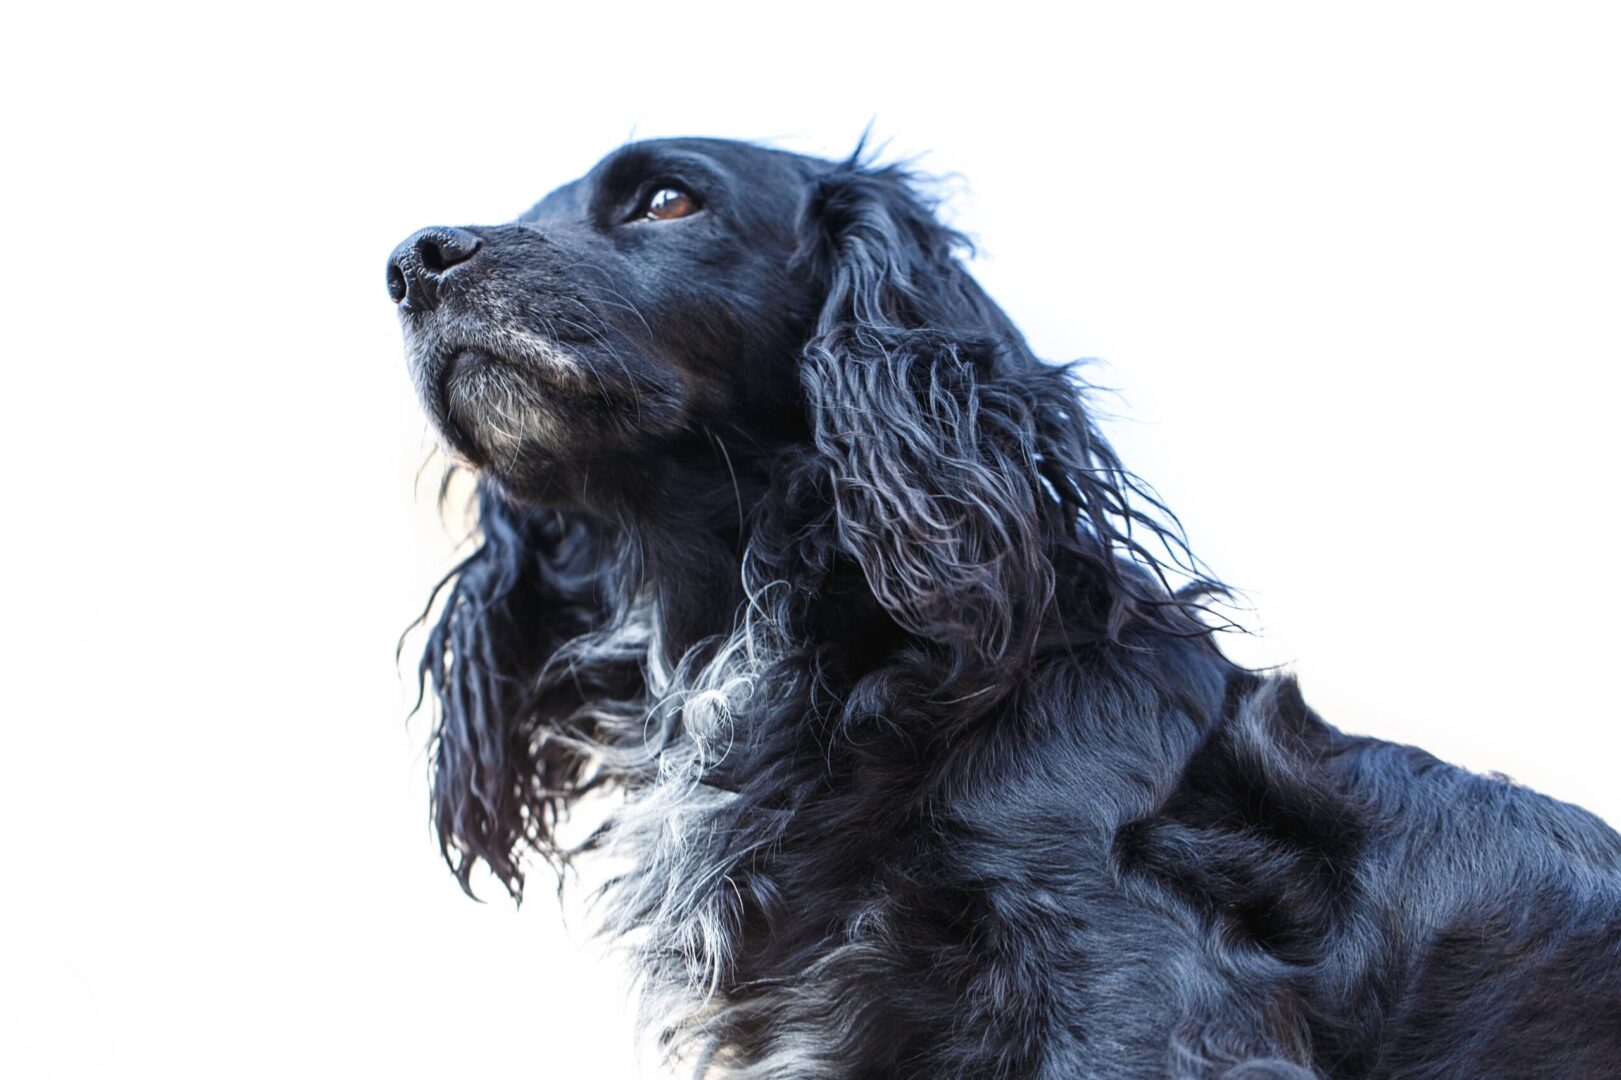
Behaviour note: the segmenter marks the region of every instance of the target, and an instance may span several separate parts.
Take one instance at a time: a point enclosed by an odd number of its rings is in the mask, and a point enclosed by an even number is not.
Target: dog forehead
[[[648,139],[626,143],[604,157],[593,169],[591,176],[620,167],[643,167],[664,162],[700,162],[718,170],[746,173],[778,171],[793,162],[808,163],[817,159],[744,140],[689,136]]]
[[[631,184],[663,171],[671,174],[673,178],[694,173],[750,186],[778,185],[795,188],[809,176],[830,166],[828,161],[745,141],[703,137],[671,137],[636,141],[620,146],[602,158],[584,175],[548,193],[519,220],[586,214],[598,192]]]

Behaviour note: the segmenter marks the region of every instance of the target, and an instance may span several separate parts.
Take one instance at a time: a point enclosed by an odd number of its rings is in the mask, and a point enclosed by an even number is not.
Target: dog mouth
[[[465,466],[504,474],[546,469],[614,448],[666,436],[680,426],[682,389],[677,378],[652,378],[635,358],[617,352],[607,356],[599,340],[581,343],[530,328],[506,331],[465,321],[455,326],[407,326],[407,358],[420,400],[445,451]]]
[[[459,344],[444,348],[432,372],[430,411],[438,423],[447,448],[473,466],[482,468],[513,459],[522,447],[547,442],[556,436],[554,416],[567,407],[568,389],[553,373],[518,361],[485,347]]]
[[[489,403],[512,397],[501,389],[515,385],[517,374],[510,362],[486,348],[408,331],[406,337],[408,365],[419,400],[444,450],[463,464],[477,468],[486,465],[489,458],[484,419],[497,408]]]
[[[466,464],[481,469],[510,468],[522,462],[553,456],[571,444],[577,426],[567,419],[581,412],[582,404],[571,366],[578,362],[548,340],[544,363],[528,357],[521,346],[534,342],[519,342],[516,355],[481,343],[452,342],[440,344],[427,359],[418,377],[425,403],[447,450]]]

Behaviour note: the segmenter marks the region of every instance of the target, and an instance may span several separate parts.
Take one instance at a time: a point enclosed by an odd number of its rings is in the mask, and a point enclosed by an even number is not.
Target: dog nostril
[[[425,268],[432,272],[438,273],[448,268],[448,264],[441,253],[437,244],[430,238],[424,237],[418,244],[418,252]]]
[[[403,301],[407,294],[407,283],[404,274],[397,261],[391,261],[387,268],[387,284],[390,297],[397,304]]]
[[[437,306],[441,281],[454,267],[469,260],[483,245],[482,239],[468,230],[434,226],[411,235],[391,253],[387,268],[387,282],[390,296],[404,311],[425,312]]]
[[[481,239],[468,231],[459,229],[435,229],[420,235],[416,247],[425,269],[437,275],[470,258],[482,245]]]

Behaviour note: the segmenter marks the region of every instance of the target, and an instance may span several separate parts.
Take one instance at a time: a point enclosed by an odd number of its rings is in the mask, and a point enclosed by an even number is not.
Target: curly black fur
[[[956,258],[964,245],[902,168],[820,160],[716,139],[630,144],[508,226],[417,233],[389,263],[419,390],[448,445],[479,474],[482,542],[442,584],[420,671],[436,705],[432,807],[444,854],[465,888],[481,862],[518,895],[527,851],[560,865],[584,848],[613,846],[629,867],[606,886],[605,929],[633,943],[649,1023],[702,1074],[744,1077],[1571,1077],[1621,1073],[1621,838],[1585,812],[1397,745],[1343,735],[1312,713],[1289,678],[1261,678],[1222,657],[1202,605],[1222,589],[1190,555],[1173,518],[1120,463],[1093,425],[1076,371],[1043,363]],[[588,791],[613,799],[607,826],[571,846],[556,826]]]

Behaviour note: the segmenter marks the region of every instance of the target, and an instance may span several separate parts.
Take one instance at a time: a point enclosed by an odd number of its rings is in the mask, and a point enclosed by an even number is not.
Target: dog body
[[[960,244],[905,172],[715,140],[663,140],[627,146],[508,226],[423,230],[398,248],[388,266],[418,390],[446,445],[479,474],[481,544],[443,584],[421,671],[437,705],[433,799],[442,848],[465,887],[479,862],[518,893],[526,850],[562,864],[583,848],[614,847],[628,867],[605,887],[605,927],[633,948],[649,1023],[702,1074],[748,1077],[1570,1077],[1621,1073],[1621,838],[1586,812],[1401,746],[1341,734],[1310,712],[1290,679],[1258,677],[1221,656],[1201,606],[1221,586],[1198,569],[1169,516],[1096,434],[1074,373],[1042,363],[954,257]],[[594,790],[615,801],[606,827],[572,847],[556,831],[571,804]]]

